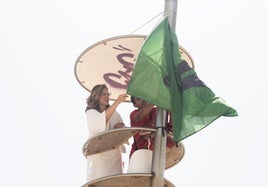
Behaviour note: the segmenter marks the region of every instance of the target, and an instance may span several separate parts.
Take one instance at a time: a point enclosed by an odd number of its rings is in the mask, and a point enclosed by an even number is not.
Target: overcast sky
[[[108,38],[131,33],[164,10],[164,0],[52,0],[10,0],[0,2],[0,36],[1,58],[0,81],[1,89],[0,94],[1,136],[0,186],[11,187],[19,186],[26,187],[72,187],[84,185],[86,176],[86,160],[82,153],[82,147],[88,136],[84,109],[88,91],[81,87],[74,75],[74,66],[79,55],[87,48],[95,43]],[[198,76],[213,90],[216,95],[225,99],[227,103],[238,111],[239,117],[221,117],[205,129],[183,141],[186,151],[181,163],[165,171],[165,177],[177,186],[188,187],[253,187],[268,187],[267,170],[268,166],[267,135],[268,126],[267,113],[267,61],[267,34],[268,2],[264,0],[227,0],[223,1],[207,0],[183,0],[178,2],[176,31],[179,42],[192,56]],[[129,114],[134,108],[128,103],[120,106],[119,110],[125,122],[129,126]],[[155,25],[148,25],[134,33],[148,35]]]

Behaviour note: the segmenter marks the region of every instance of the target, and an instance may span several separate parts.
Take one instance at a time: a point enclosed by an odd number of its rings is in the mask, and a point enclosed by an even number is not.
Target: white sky
[[[108,0],[104,1],[94,0],[10,0],[0,2],[0,45],[1,49],[0,90],[1,135],[0,186],[11,187],[19,186],[26,187],[71,187],[80,186],[85,183],[86,161],[82,153],[82,147],[88,136],[84,112],[85,102],[88,92],[80,86],[74,75],[74,67],[76,59],[87,48],[97,42],[111,37],[129,34],[164,10],[164,0]],[[183,141],[186,151],[184,158],[179,164],[165,171],[165,177],[177,186],[188,187],[204,186],[209,187],[268,187],[267,177],[268,159],[267,143],[268,139],[266,134],[268,129],[267,110],[267,79],[266,73],[268,33],[267,25],[268,11],[268,2],[264,0],[227,0],[223,1],[211,0],[178,0],[178,11],[176,32],[180,43],[193,57],[197,74],[216,94],[224,99],[239,112],[239,117],[218,119],[207,128]],[[130,104],[123,104],[119,110],[125,122],[129,123],[129,114],[133,108]],[[139,31],[134,34],[149,34],[151,27]]]

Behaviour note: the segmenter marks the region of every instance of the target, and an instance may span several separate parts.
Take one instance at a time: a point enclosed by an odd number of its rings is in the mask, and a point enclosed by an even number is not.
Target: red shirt
[[[139,132],[133,136],[134,140],[130,153],[130,158],[134,151],[135,151],[139,149],[146,149],[153,150],[154,144],[154,137],[152,137],[148,135],[140,135]],[[134,117],[139,110],[139,109],[134,110],[130,115],[131,128],[132,127],[142,127],[155,128],[156,118],[156,108],[153,108],[149,115],[148,115],[141,120],[137,122],[135,122],[133,121]],[[171,116],[170,112],[167,112],[166,121],[166,129],[168,132],[173,130],[172,127]],[[174,141],[169,138],[167,138],[167,147],[171,148],[175,145]]]
[[[133,137],[134,139],[130,153],[130,158],[134,151],[135,151],[139,149],[146,149],[153,150],[153,138],[148,135],[143,135],[141,136],[138,131]],[[153,108],[149,115],[148,115],[141,120],[136,122],[133,121],[133,119],[136,114],[139,110],[139,109],[134,110],[130,115],[130,119],[131,127],[144,127],[153,128],[155,127],[156,115],[156,108]]]

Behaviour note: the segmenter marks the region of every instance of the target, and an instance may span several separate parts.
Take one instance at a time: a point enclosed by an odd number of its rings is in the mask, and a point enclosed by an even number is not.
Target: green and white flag
[[[189,66],[187,62],[181,59],[177,37],[175,33],[170,26],[167,18],[165,18],[152,32],[147,38],[142,47],[138,55],[137,59],[127,90],[127,94],[138,97],[159,107],[171,111],[174,137],[174,141],[177,142],[197,132],[207,126],[221,116],[237,116],[236,110],[227,105],[224,100],[216,96],[198,77],[195,71]]]

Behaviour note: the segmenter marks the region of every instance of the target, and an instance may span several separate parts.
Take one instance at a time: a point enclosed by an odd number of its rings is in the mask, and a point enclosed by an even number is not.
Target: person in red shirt
[[[139,98],[131,96],[131,101],[133,104],[133,106],[138,108],[131,112],[130,117],[130,121],[131,127],[140,127],[155,128],[156,120],[156,106],[155,108],[153,104],[148,103],[145,101]],[[136,133],[133,137],[134,141],[131,148],[130,153],[130,157],[137,150],[142,149],[146,149],[153,150],[154,145],[153,140],[154,139],[153,134],[149,133],[138,132],[140,133]],[[166,122],[167,131],[172,131],[172,126],[170,116],[170,112],[167,112],[167,124]],[[167,141],[167,151],[175,145],[173,141],[168,138]]]
[[[153,104],[148,103],[145,101],[136,97],[131,96],[131,101],[133,104],[133,106],[138,108],[131,112],[130,117],[130,121],[131,127],[142,127],[153,128],[155,127],[156,117],[156,109]],[[151,134],[144,134],[141,132],[137,133],[133,136],[134,140],[131,149],[130,154],[130,158],[134,151],[135,151],[139,149],[147,149],[152,150],[153,146]]]

